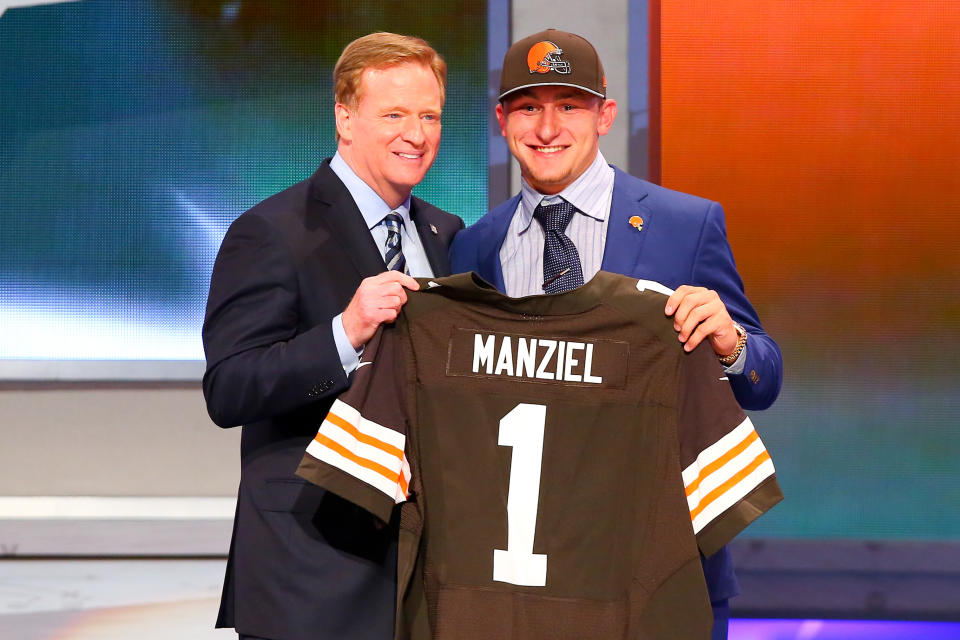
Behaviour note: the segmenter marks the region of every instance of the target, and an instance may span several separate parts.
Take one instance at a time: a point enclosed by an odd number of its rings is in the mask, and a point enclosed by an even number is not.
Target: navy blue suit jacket
[[[363,278],[385,271],[384,261],[350,193],[325,161],[313,176],[265,200],[240,216],[231,226],[222,243],[213,271],[203,332],[207,366],[202,385],[211,419],[222,428],[243,425],[241,444],[241,474],[236,515],[217,627],[235,627],[240,634],[281,640],[334,639],[380,640],[393,637],[396,601],[397,522],[385,526],[361,508],[297,477],[294,472],[335,397],[348,386],[332,332],[331,319],[344,310]],[[464,226],[460,219],[413,197],[410,212],[435,275],[449,274],[447,251],[452,236]]]
[[[659,282],[671,288],[686,284],[715,289],[732,317],[746,329],[749,335],[743,374],[728,376],[735,395],[742,408],[756,410],[768,408],[778,396],[782,380],[782,355],[776,343],[765,333],[755,310],[747,298],[727,239],[723,211],[718,203],[667,189],[629,175],[615,168],[615,178],[609,222],[601,268],[606,271]],[[457,234],[450,250],[452,272],[474,271],[504,292],[504,283],[499,252],[519,202],[519,194],[494,209],[473,225]],[[720,601],[735,595],[738,589],[726,548],[703,562],[712,601]],[[642,230],[638,231],[628,221],[634,215],[642,217]]]

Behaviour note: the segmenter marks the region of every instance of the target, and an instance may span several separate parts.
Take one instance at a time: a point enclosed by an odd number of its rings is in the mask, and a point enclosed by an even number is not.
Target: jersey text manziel
[[[508,335],[474,333],[473,366],[474,374],[483,371],[487,374],[502,375],[550,380],[558,380],[599,384],[603,382],[602,377],[592,375],[594,345],[589,343],[540,338],[512,337]]]
[[[712,616],[699,558],[713,553],[782,498],[771,459],[748,418],[738,406],[722,370],[707,345],[684,354],[663,308],[666,298],[661,286],[602,272],[585,285],[568,293],[515,299],[503,296],[468,273],[421,283],[395,324],[381,328],[367,345],[351,386],[334,404],[304,456],[298,474],[359,505],[385,521],[400,513],[398,637],[415,639],[709,639]]]

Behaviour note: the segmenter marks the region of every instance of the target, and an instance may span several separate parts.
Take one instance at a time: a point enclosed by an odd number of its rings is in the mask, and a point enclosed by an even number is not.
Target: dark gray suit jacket
[[[392,638],[395,610],[396,522],[384,527],[369,513],[293,475],[309,441],[314,437],[334,398],[348,386],[331,331],[331,319],[344,310],[362,279],[386,270],[384,262],[349,191],[330,168],[327,159],[313,176],[263,201],[239,217],[228,230],[215,263],[203,331],[207,366],[202,385],[210,416],[221,428],[242,425],[241,476],[233,535],[217,627],[235,627],[239,633],[280,640],[339,638]],[[447,246],[463,224],[459,218],[413,197],[410,210],[435,275],[448,275]]]

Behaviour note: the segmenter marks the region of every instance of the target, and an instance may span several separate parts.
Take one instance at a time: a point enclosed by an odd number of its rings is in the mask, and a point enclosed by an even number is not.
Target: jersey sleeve
[[[772,460],[748,416],[740,408],[732,392],[726,375],[708,345],[704,345],[681,357],[679,391],[679,431],[682,477],[693,527],[700,549],[705,556],[711,555],[729,542],[748,525],[782,499]]]
[[[399,329],[394,325],[381,327],[365,347],[362,359],[353,376],[352,385],[335,400],[314,439],[310,442],[297,470],[298,475],[366,509],[384,521],[389,521],[394,505],[407,500],[411,472],[405,451],[409,421],[404,399],[403,368],[399,355]]]

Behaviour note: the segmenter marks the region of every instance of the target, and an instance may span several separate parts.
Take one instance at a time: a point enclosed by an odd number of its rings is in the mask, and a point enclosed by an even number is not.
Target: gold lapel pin
[[[434,235],[438,235],[438,230],[434,224],[430,224],[429,226],[431,231]]]
[[[628,221],[630,225],[637,229],[638,231],[642,231],[643,223],[643,219],[639,216],[635,215],[630,217]]]

